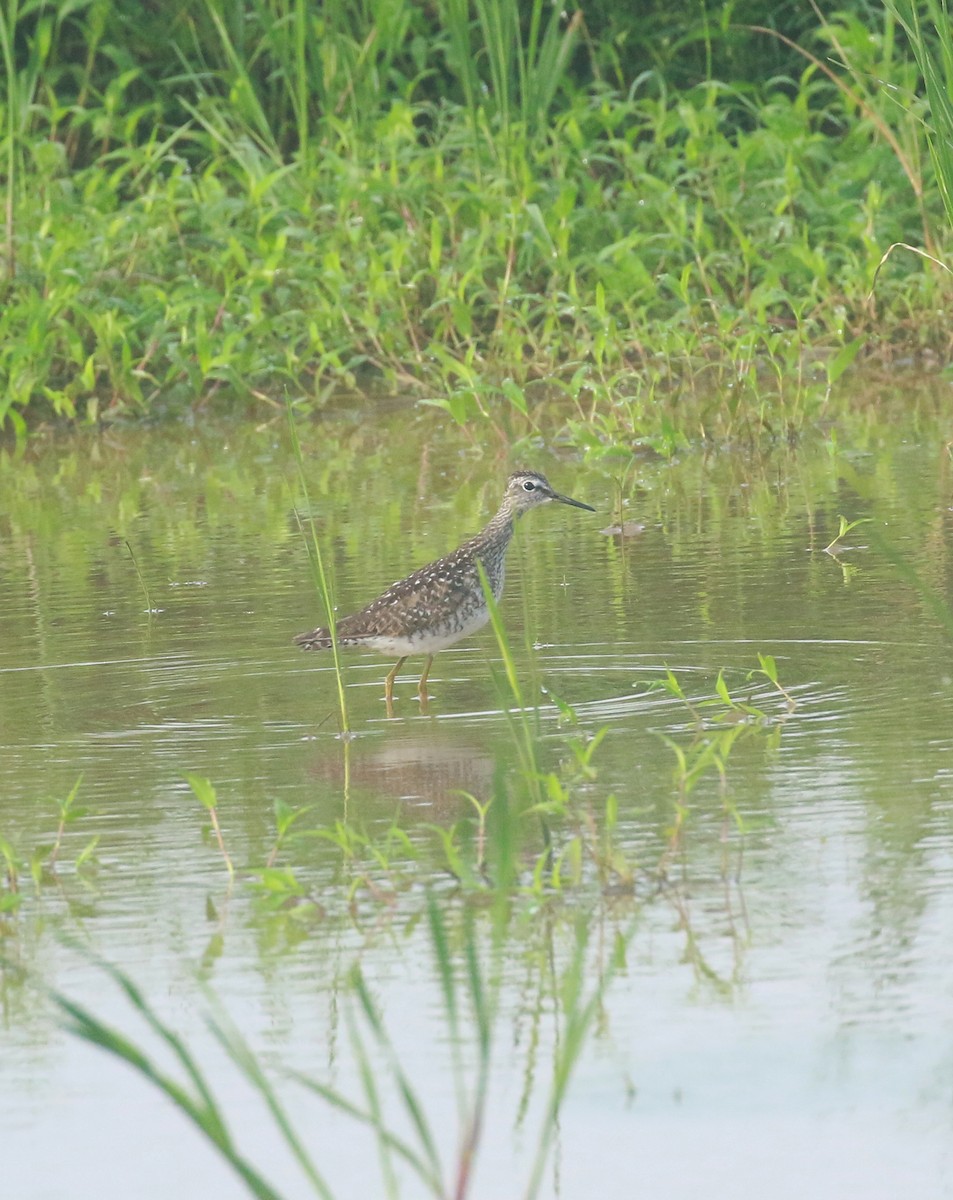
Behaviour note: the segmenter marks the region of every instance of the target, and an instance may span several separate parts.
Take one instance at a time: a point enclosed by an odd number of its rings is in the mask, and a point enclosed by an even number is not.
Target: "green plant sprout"
[[[76,803],[82,780],[81,774],[64,799],[54,801],[59,816],[52,843],[37,843],[28,852],[19,848],[9,839],[0,837],[0,865],[6,890],[0,893],[0,913],[15,911],[23,906],[25,898],[22,886],[24,877],[29,877],[37,895],[42,891],[45,876],[58,878],[57,867],[62,857],[66,831],[89,814],[90,809]],[[79,875],[84,868],[95,864],[100,835],[94,835],[82,845],[72,862],[73,871]]]
[[[59,855],[62,845],[63,837],[67,827],[87,815],[90,809],[74,804],[83,778],[81,774],[64,800],[56,802],[59,815],[59,820],[53,844],[49,853],[48,860],[49,866],[53,867]],[[95,848],[98,838],[92,842],[92,849],[87,848],[83,852],[83,862],[87,859]]]
[[[225,846],[217,811],[217,794],[215,788],[207,777],[189,773],[184,777],[193,793],[208,813],[212,829],[227,869],[230,882],[234,879],[234,867],[230,856]]]
[[[839,549],[844,549],[838,545],[848,533],[862,524],[871,522],[873,518],[859,518],[849,522],[845,516],[839,515],[839,530],[837,534],[828,545],[823,548],[823,552],[835,557],[835,547]]]
[[[789,711],[794,711],[798,705],[789,692],[782,685],[779,681],[776,662],[773,656],[763,655],[758,652],[759,668],[752,669],[746,678],[751,679],[758,675],[763,675],[780,693],[784,698],[788,706]]]

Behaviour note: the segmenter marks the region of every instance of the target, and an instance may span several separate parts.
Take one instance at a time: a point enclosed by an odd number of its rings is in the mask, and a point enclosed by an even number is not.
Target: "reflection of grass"
[[[128,539],[123,539],[132,561],[146,604],[146,612],[150,620],[155,612],[151,599],[147,584],[141,570],[135,553]]]
[[[450,821],[407,824],[401,811],[382,826],[342,816],[328,823],[314,823],[314,805],[294,807],[279,799],[274,803],[274,835],[257,860],[236,876],[215,786],[200,774],[187,774],[187,783],[207,814],[211,835],[227,871],[229,890],[236,880],[260,920],[293,938],[337,909],[336,900],[378,914],[415,909],[420,880],[452,879],[460,894],[486,897],[501,894],[556,898],[571,904],[592,904],[619,892],[634,896],[637,877],[652,882],[659,865],[635,860],[620,819],[638,798],[606,789],[600,796],[600,750],[612,727],[588,731],[565,700],[554,698],[565,726],[547,737],[544,766],[536,706],[529,705],[517,680],[509,725],[517,758],[505,752],[487,795],[461,794],[462,813]],[[720,673],[712,697],[690,697],[672,672],[653,686],[676,698],[690,717],[684,734],[671,732],[664,738],[676,761],[672,801],[679,830],[690,817],[688,801],[706,778],[714,778],[726,813],[734,814],[727,785],[730,753],[740,738],[760,737],[774,743],[796,701],[781,683],[772,657],[759,655],[759,666],[745,677],[767,681],[786,704],[781,715],[734,693]],[[30,896],[22,880],[33,880],[38,895],[44,879],[62,860],[65,831],[80,824],[89,811],[76,803],[79,782],[59,804],[56,836],[27,853],[0,832],[0,867],[4,889],[0,895],[0,910],[18,910]],[[69,865],[74,873],[95,862],[99,836],[90,838]],[[515,673],[515,663],[507,646],[505,673]],[[318,889],[312,875],[317,868],[324,882]]]

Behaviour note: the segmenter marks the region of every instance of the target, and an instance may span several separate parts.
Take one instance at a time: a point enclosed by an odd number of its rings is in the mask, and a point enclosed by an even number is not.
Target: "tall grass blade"
[[[387,1129],[382,1129],[375,1115],[347,1098],[337,1090],[314,1079],[297,1072],[292,1072],[291,1076],[300,1086],[318,1096],[334,1108],[358,1122],[374,1130],[376,1136],[383,1138],[391,1150],[412,1168],[435,1195],[442,1195],[440,1175],[430,1171],[426,1162],[402,1139]]]
[[[514,150],[525,149],[524,141],[545,131],[551,106],[563,81],[582,23],[582,12],[577,10],[562,29],[565,17],[561,6],[540,0],[522,6],[515,0],[473,0],[442,0],[441,25],[447,30],[449,43],[448,63],[462,90],[475,144],[481,132],[486,135],[487,145],[498,161],[507,162]]]
[[[478,560],[477,567],[489,614],[490,622],[504,666],[505,674],[513,704],[503,703],[520,760],[522,779],[528,790],[533,804],[539,805],[543,798],[537,754],[537,744],[536,731],[523,695],[513,656],[497,603],[482,565]],[[538,716],[538,711],[533,709],[534,716]]]
[[[336,634],[336,625],[333,595],[324,563],[320,541],[317,535],[307,483],[302,452],[292,409],[290,402],[287,409],[292,449],[298,472],[299,481],[308,511],[307,522],[311,537],[307,541],[308,553],[316,588],[321,598],[331,639],[331,648],[337,688],[342,732],[346,734],[350,731],[342,666]]]
[[[929,149],[949,226],[953,229],[953,27],[948,0],[886,0],[886,6],[896,17],[907,33],[918,67],[923,79],[930,111],[930,124],[927,129]]]
[[[559,1114],[567,1093],[573,1070],[577,1065],[591,1028],[603,1004],[606,993],[615,975],[625,963],[625,950],[635,931],[635,926],[617,938],[612,957],[600,974],[597,984],[586,999],[583,993],[589,936],[586,920],[581,918],[576,925],[576,942],[573,957],[562,978],[562,1006],[566,1019],[556,1049],[552,1080],[530,1179],[523,1200],[535,1200],[540,1188],[544,1171],[559,1127]]]
[[[304,1147],[289,1117],[251,1049],[236,1027],[219,1012],[209,1023],[212,1032],[231,1059],[241,1070],[265,1102],[281,1135],[316,1192],[326,1200],[333,1200],[333,1193],[318,1171]]]
[[[282,1200],[281,1196],[238,1151],[232,1142],[222,1114],[200,1068],[181,1039],[158,1018],[138,989],[123,973],[105,963],[99,965],[122,989],[131,1003],[150,1027],[171,1050],[193,1085],[194,1094],[159,1068],[142,1050],[117,1030],[103,1023],[85,1008],[56,992],[51,997],[67,1019],[65,1028],[90,1044],[98,1046],[131,1066],[169,1098],[209,1140],[243,1180],[253,1195],[261,1200]]]

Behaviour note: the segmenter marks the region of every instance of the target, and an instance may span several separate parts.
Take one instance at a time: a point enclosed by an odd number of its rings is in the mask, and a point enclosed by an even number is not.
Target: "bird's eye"
[[[525,480],[522,486],[527,492],[531,492],[536,490],[536,486],[534,482],[530,480]]]

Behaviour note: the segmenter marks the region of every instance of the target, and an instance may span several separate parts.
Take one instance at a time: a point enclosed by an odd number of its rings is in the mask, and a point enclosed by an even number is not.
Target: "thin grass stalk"
[[[382,1102],[377,1080],[377,1071],[361,1035],[353,1011],[349,1009],[348,1014],[352,1046],[354,1051],[369,1118],[375,1132],[379,1157],[388,1195],[397,1197],[398,1191],[397,1179],[391,1159],[391,1142],[387,1134]],[[376,1010],[359,967],[352,972],[351,984],[357,995],[360,1007],[379,1044],[386,1038],[382,1021]]]
[[[260,100],[255,80],[250,72],[248,63],[236,47],[226,25],[221,8],[220,0],[206,0],[206,8],[219,36],[221,46],[231,73],[229,95],[230,107],[237,107],[239,113],[248,126],[256,133],[262,144],[272,150],[278,159],[275,133]]]
[[[351,1101],[334,1089],[298,1072],[292,1072],[290,1077],[306,1090],[311,1092],[345,1115],[373,1130],[376,1136],[384,1138],[393,1152],[404,1160],[420,1177],[431,1192],[438,1197],[444,1195],[439,1174],[435,1176],[428,1173],[427,1164],[405,1142],[390,1131],[380,1128],[375,1116]]]
[[[475,0],[475,7],[483,38],[483,50],[490,74],[490,92],[501,127],[504,145],[508,145],[511,117],[511,104],[510,85],[512,56],[518,61],[522,53],[518,15],[511,0]]]
[[[481,107],[478,100],[480,88],[480,76],[475,58],[471,51],[471,25],[469,0],[443,0],[441,11],[441,23],[448,33],[450,50],[449,62],[456,75],[463,92],[467,121],[473,137],[474,159],[478,172],[480,163]]]
[[[517,115],[524,131],[535,134],[544,129],[550,106],[564,75],[582,20],[581,10],[574,13],[565,30],[559,29],[564,16],[561,6],[534,0],[528,12],[526,37],[524,42],[522,23],[525,8],[515,0],[475,0],[475,7],[484,42],[482,50],[489,69],[492,99],[501,123],[503,138],[508,147],[512,126]],[[543,18],[548,9],[548,19]]]
[[[480,579],[488,609],[491,625],[503,663],[507,682],[518,717],[521,734],[516,735],[516,723],[511,706],[504,704],[507,717],[513,730],[525,780],[530,789],[534,804],[543,800],[540,788],[540,774],[537,760],[535,731],[531,728],[526,703],[519,680],[515,663],[499,610],[498,604],[487,579],[482,563],[478,561],[477,566]]]
[[[930,124],[926,128],[929,150],[949,226],[953,229],[953,30],[948,0],[887,0],[887,6],[906,31],[920,72],[923,78],[930,111]],[[928,16],[930,31],[925,28],[924,15]]]
[[[469,1102],[469,1111],[461,1114],[464,1135],[458,1160],[455,1200],[463,1200],[468,1193],[484,1124],[488,1095],[493,1042],[492,1037],[497,1009],[496,988],[488,987],[482,971],[471,910],[465,910],[467,918],[465,938],[466,979],[477,1030],[479,1051],[476,1084]],[[493,942],[494,952],[500,948],[495,937]]]
[[[499,971],[487,978],[481,963],[473,909],[467,907],[463,911],[465,921],[463,935],[465,970],[459,982],[451,955],[448,935],[444,918],[432,893],[428,898],[428,918],[450,1032],[450,1046],[460,1132],[455,1175],[449,1195],[455,1200],[464,1200],[470,1191],[488,1104],[494,1026],[498,1008],[497,998]],[[470,1000],[466,1036],[476,1027],[478,1054],[476,1079],[472,1087],[468,1087],[460,1052],[461,1039],[459,1022],[460,1010],[458,993]],[[508,893],[499,890],[496,897],[501,903],[494,906],[492,950],[495,963],[499,961],[506,924],[503,914]]]
[[[534,0],[527,17],[527,34],[524,41],[522,19],[524,11],[516,0],[473,0],[474,21],[468,0],[444,0],[441,10],[441,24],[448,33],[451,51],[449,59],[462,90],[478,160],[480,144],[484,138],[497,162],[513,167],[512,157],[521,149],[516,132],[521,129],[524,137],[544,131],[550,106],[563,79],[582,23],[582,11],[575,12],[566,29],[561,31],[562,10],[541,0]],[[475,42],[474,29],[480,32]]]
[[[209,819],[229,875],[230,887],[234,880],[234,865],[226,848],[217,812],[217,791],[207,778],[193,773],[187,773],[185,778],[193,793],[208,813]]]
[[[150,619],[155,611],[153,607],[149,590],[141,570],[135,553],[128,539],[124,539],[124,543],[131,558],[147,607],[146,612]]]
[[[446,926],[440,909],[433,895],[428,892],[427,905],[427,914],[435,962],[437,967],[444,1007],[449,1027],[449,1043],[458,1114],[462,1116],[466,1107],[466,1094],[463,1081],[463,1071],[460,1050],[461,1045],[460,1016],[457,994],[457,984]]]
[[[82,782],[83,774],[81,773],[65,799],[58,804],[59,810],[59,819],[53,843],[48,856],[48,863],[51,868],[55,867],[56,861],[60,852],[67,825],[74,817],[73,805]]]
[[[6,80],[6,177],[4,211],[5,244],[4,251],[7,277],[12,280],[16,273],[15,230],[15,199],[17,183],[17,171],[15,125],[16,101],[16,75],[13,51],[13,42],[16,30],[18,10],[17,0],[9,0],[7,11],[0,10],[0,50],[4,65]]]
[[[346,734],[350,732],[342,665],[337,638],[335,612],[332,591],[324,564],[321,548],[314,521],[304,468],[303,456],[295,423],[293,410],[289,402],[288,409],[289,428],[293,453],[297,467],[300,485],[304,495],[308,513],[307,521],[311,536],[307,543],[309,559],[317,589],[323,604],[328,628],[330,633],[332,655],[338,695],[342,732]]]
[[[526,54],[520,56],[521,72],[520,84],[523,119],[528,129],[544,124],[558,88],[564,76],[583,22],[583,10],[577,9],[572,15],[565,30],[559,30],[564,14],[561,6],[553,4],[544,5],[543,0],[535,0],[532,8]],[[544,8],[549,8],[549,19],[541,32]]]
[[[488,608],[491,627],[496,638],[513,700],[521,710],[525,704],[514,661],[500,613],[498,604],[481,562],[477,560],[477,567],[480,581]]]
[[[436,1140],[424,1114],[424,1108],[399,1060],[383,1021],[373,1001],[359,967],[355,967],[352,976],[352,985],[358,999],[360,1010],[369,1026],[379,1050],[383,1051],[391,1078],[395,1081],[423,1151],[422,1157],[386,1127],[377,1085],[378,1068],[374,1065],[352,1016],[350,1020],[350,1035],[367,1104],[366,1119],[376,1134],[382,1168],[390,1195],[398,1195],[397,1178],[390,1160],[390,1152],[394,1151],[415,1170],[434,1195],[443,1195],[443,1187],[440,1181],[440,1163]]]
[[[295,72],[291,92],[295,110],[297,129],[298,152],[303,156],[310,152],[310,94],[307,59],[308,18],[313,9],[308,0],[295,0],[294,9],[294,44]]]
[[[298,155],[303,158],[310,152],[310,107],[312,100],[312,80],[309,74],[308,34],[308,18],[316,9],[305,0],[293,0],[291,5],[276,6],[272,0],[254,0],[254,10],[262,35],[262,43],[254,55],[261,75],[262,49],[274,62],[274,69],[269,71],[268,78],[279,82],[287,101],[286,105],[279,104],[279,96],[270,104],[272,131],[276,144],[285,142],[286,108],[291,110]]]
[[[5,10],[0,7],[0,55],[6,80],[5,98],[6,118],[5,138],[6,146],[6,174],[4,201],[4,225],[6,272],[9,279],[15,278],[17,266],[16,241],[16,201],[20,185],[21,161],[21,143],[28,127],[38,83],[52,44],[54,32],[54,15],[43,11],[43,5],[29,2],[22,9],[18,0],[6,0]],[[32,34],[28,36],[19,29],[21,16],[29,15],[40,10]],[[16,44],[21,37],[27,40],[29,49],[25,65],[18,71]]]

